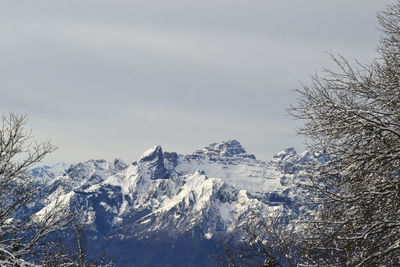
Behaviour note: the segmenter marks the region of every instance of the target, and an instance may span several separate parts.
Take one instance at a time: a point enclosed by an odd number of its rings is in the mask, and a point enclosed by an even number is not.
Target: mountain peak
[[[291,147],[289,147],[285,149],[284,150],[277,153],[273,156],[273,160],[281,160],[289,158],[294,156],[297,155],[295,148]]]
[[[247,154],[247,152],[237,140],[229,140],[220,142],[216,143],[213,143],[202,149],[196,150],[193,155],[205,155],[209,156],[226,157],[234,157],[236,156],[250,158],[255,159],[255,156],[252,154]]]
[[[142,155],[139,161],[142,165],[146,167],[149,171],[150,178],[153,180],[160,179],[164,179],[168,178],[170,174],[169,173],[166,169],[164,164],[164,160],[163,153],[161,146],[153,146],[153,147],[149,149],[145,152]]]
[[[139,161],[151,161],[157,158],[162,158],[162,147],[158,145],[152,147],[143,153]]]

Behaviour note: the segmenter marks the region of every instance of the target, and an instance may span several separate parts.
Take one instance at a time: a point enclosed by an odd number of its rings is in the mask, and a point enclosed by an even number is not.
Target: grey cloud
[[[377,11],[382,10],[390,1],[367,0],[345,1],[240,1],[236,0],[200,1],[127,1],[83,0],[62,1],[5,1],[0,12],[0,31],[2,38],[0,45],[0,102],[2,112],[11,111],[30,114],[30,123],[39,136],[50,137],[61,147],[52,160],[81,160],[93,157],[123,157],[129,161],[137,158],[149,145],[160,144],[171,150],[188,153],[199,146],[222,139],[237,138],[253,153],[266,159],[286,146],[303,147],[302,138],[295,135],[295,129],[298,124],[286,115],[284,109],[295,100],[294,88],[298,87],[300,81],[307,83],[309,75],[323,67],[332,66],[324,51],[334,50],[352,58],[369,59],[376,55],[374,51],[378,38],[375,15]]]

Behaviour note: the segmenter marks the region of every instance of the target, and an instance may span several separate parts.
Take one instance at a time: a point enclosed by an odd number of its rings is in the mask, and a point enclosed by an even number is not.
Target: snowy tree
[[[252,219],[239,228],[244,231],[238,235],[243,236],[242,240],[233,242],[233,244],[225,244],[224,251],[224,255],[220,258],[221,264],[219,265],[228,267],[241,266],[280,267],[292,267],[296,266],[300,263],[302,250],[299,238],[294,229],[294,225],[287,225],[287,214],[280,212],[273,212],[265,218],[259,219]]]
[[[0,121],[0,266],[105,266],[107,262],[101,258],[97,260],[88,260],[86,251],[82,245],[84,240],[81,226],[74,221],[75,216],[70,212],[67,204],[61,199],[57,200],[38,212],[32,211],[40,198],[40,187],[35,183],[30,174],[30,168],[42,160],[45,156],[54,151],[55,147],[48,142],[41,143],[34,141],[30,130],[26,130],[26,117],[10,114],[1,116]],[[76,244],[70,244],[64,239],[72,234]],[[107,266],[113,266],[111,262]]]
[[[26,117],[11,114],[1,116],[0,121],[0,261],[2,266],[29,265],[26,261],[33,262],[40,262],[39,258],[51,247],[49,241],[45,238],[53,233],[61,231],[67,228],[72,219],[72,215],[64,209],[64,203],[58,202],[39,216],[31,216],[25,211],[30,206],[34,205],[38,198],[39,189],[34,183],[29,173],[29,169],[37,163],[41,161],[45,156],[54,151],[55,147],[48,142],[39,143],[34,141],[30,130],[25,130]]]
[[[331,56],[338,67],[337,71],[327,70],[321,75],[313,75],[311,84],[298,90],[300,96],[297,104],[291,107],[289,112],[306,123],[298,131],[305,135],[310,149],[327,155],[327,160],[308,169],[309,181],[306,185],[312,193],[315,215],[307,218],[304,232],[308,254],[308,265],[369,266],[388,265],[392,266],[400,264],[400,41],[400,0],[378,15],[382,35],[378,48],[379,57],[367,64],[356,62],[354,67],[342,56]]]

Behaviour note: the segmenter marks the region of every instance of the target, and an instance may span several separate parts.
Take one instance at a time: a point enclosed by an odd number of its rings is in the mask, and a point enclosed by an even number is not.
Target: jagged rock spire
[[[139,161],[142,165],[146,166],[148,170],[148,174],[152,180],[159,179],[165,179],[169,178],[170,174],[166,169],[164,163],[163,152],[161,146],[154,146],[148,150],[144,153]]]

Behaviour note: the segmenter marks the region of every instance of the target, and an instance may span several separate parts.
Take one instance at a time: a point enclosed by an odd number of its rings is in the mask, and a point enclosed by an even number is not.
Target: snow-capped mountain
[[[298,155],[293,148],[278,152],[270,162],[258,161],[255,156],[247,153],[238,141],[230,140],[212,144],[189,155],[183,155],[172,152],[164,152],[160,146],[154,146],[144,153],[138,161],[131,163],[126,163],[118,159],[112,162],[101,160],[91,160],[71,166],[61,165],[66,168],[60,171],[60,166],[36,168],[33,173],[39,180],[44,178],[46,182],[47,194],[42,203],[51,203],[61,198],[68,203],[71,210],[80,214],[80,218],[88,227],[93,245],[97,250],[104,250],[114,257],[118,257],[117,262],[124,266],[136,265],[151,266],[159,266],[146,257],[148,248],[153,251],[152,255],[159,253],[165,256],[163,265],[168,266],[171,248],[187,248],[194,244],[201,253],[193,258],[189,255],[181,261],[188,263],[187,257],[191,259],[191,265],[216,265],[211,262],[205,264],[208,254],[207,249],[216,249],[220,238],[236,232],[251,218],[260,218],[276,210],[284,211],[289,216],[297,211],[298,207],[295,182],[306,162],[315,160],[315,156],[308,152]],[[180,262],[175,258],[176,262],[170,265],[178,266]],[[45,205],[39,213],[46,210]]]

